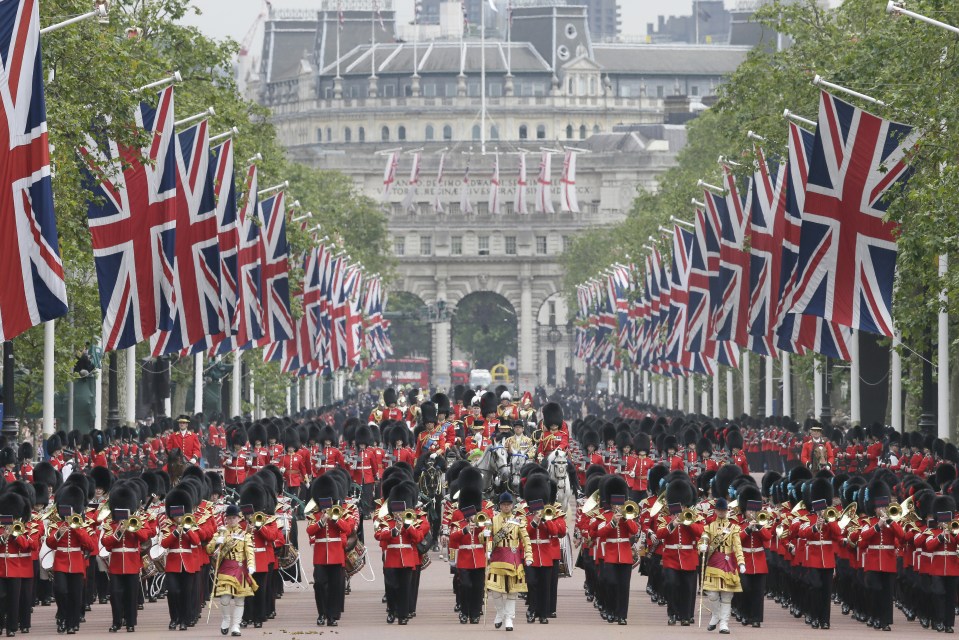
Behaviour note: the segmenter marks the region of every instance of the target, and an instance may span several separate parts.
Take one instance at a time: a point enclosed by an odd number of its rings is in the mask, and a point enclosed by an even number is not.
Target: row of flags
[[[544,149],[541,155],[539,170],[535,185],[534,212],[540,214],[553,214],[555,210],[551,191],[553,184],[552,160],[553,152]],[[576,183],[576,173],[577,151],[567,150],[564,154],[564,161],[560,179],[561,212],[580,213]],[[525,153],[519,153],[515,182],[514,207],[515,214],[526,215],[530,213],[528,198],[529,186]],[[502,189],[500,154],[492,154],[493,162],[488,180],[488,210],[493,216],[502,214],[501,187]],[[413,152],[411,156],[411,162],[407,191],[402,202],[403,211],[415,210],[417,203],[416,199],[421,177],[421,152]],[[460,212],[470,214],[474,212],[471,189],[475,181],[471,175],[471,160],[467,159],[463,176],[459,183],[459,194]],[[383,182],[383,202],[387,201],[396,183],[399,166],[400,152],[394,151],[387,154]],[[434,182],[437,186],[444,184],[446,153],[441,153]],[[447,212],[436,187],[431,204],[434,213],[441,214]]]
[[[307,279],[292,295],[303,299],[304,317],[296,320],[291,312],[290,259],[286,220],[293,215],[282,187],[260,190],[256,164],[247,167],[244,195],[237,194],[232,138],[213,146],[206,117],[176,133],[173,86],[160,90],[155,103],[141,102],[134,115],[136,127],[150,139],[144,148],[130,148],[108,139],[94,122],[79,152],[85,163],[89,191],[88,216],[102,315],[102,340],[104,351],[128,348],[149,340],[152,355],[206,353],[214,355],[260,347],[269,355],[295,353],[297,366],[283,364],[289,372],[304,373],[370,366],[391,352],[379,277],[368,277],[345,255],[317,240],[304,258]],[[6,285],[0,289],[0,339],[9,340],[35,325],[64,316],[68,311],[63,266],[59,255],[51,185],[36,0],[0,3],[0,24],[21,25],[17,30],[0,30],[0,47],[8,72],[0,75],[0,143],[9,182],[5,204],[0,208],[0,273]]]
[[[800,354],[811,352],[850,361],[854,329],[894,337],[892,305],[897,253],[897,223],[885,219],[889,204],[911,175],[908,157],[919,136],[910,126],[884,120],[822,91],[816,132],[811,132],[790,121],[787,157],[773,158],[757,145],[753,172],[742,190],[729,163],[724,163],[722,186],[705,185],[704,197],[689,228],[678,222],[672,230],[670,258],[653,247],[643,264],[614,265],[601,277],[578,286],[577,355],[591,364],[608,369],[635,367],[664,375],[713,374],[717,364],[737,367],[741,348],[775,358],[778,351]]]

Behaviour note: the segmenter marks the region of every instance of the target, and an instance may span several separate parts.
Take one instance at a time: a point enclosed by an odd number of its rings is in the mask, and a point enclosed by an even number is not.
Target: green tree
[[[469,295],[457,304],[452,323],[453,344],[466,352],[477,368],[489,368],[503,361],[506,356],[517,356],[517,317],[515,311],[498,296],[484,293]]]

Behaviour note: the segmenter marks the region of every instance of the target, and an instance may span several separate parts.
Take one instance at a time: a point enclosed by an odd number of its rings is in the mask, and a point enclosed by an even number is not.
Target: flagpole
[[[772,353],[764,358],[765,362],[765,415],[770,416],[774,415],[773,407],[774,385],[774,366]]]
[[[851,365],[850,370],[850,419],[852,424],[861,423],[861,369],[859,331],[854,329],[852,333]]]
[[[203,374],[203,353],[198,353],[194,355],[194,405],[193,409],[195,415],[203,412],[203,391],[204,387]]]
[[[902,396],[902,366],[901,357],[896,347],[899,341],[898,333],[891,348],[891,426],[899,433],[903,433]]]
[[[710,412],[710,393],[707,385],[703,383],[701,394],[701,413],[706,416],[718,417],[714,411],[711,415]],[[712,378],[715,378],[718,372],[713,374]]]
[[[103,359],[101,354],[100,366],[96,369],[94,419],[94,429],[102,430],[103,426],[102,421],[102,375]],[[100,338],[97,339],[97,349],[101,347],[102,342]]]
[[[679,377],[677,381],[678,388],[677,397],[677,407],[679,411],[685,411],[685,403],[686,399],[685,394],[685,377]]]
[[[734,388],[734,374],[732,368],[727,368],[726,373],[726,416],[728,420],[733,420],[735,415]],[[717,417],[719,413],[719,380],[717,376],[714,380],[714,401]]]
[[[791,379],[791,353],[784,351],[782,353],[782,374],[783,388],[782,415],[789,418],[792,414]]]
[[[54,400],[55,378],[55,324],[52,320],[44,323],[44,346],[43,397],[43,408],[42,431],[44,435],[54,434]]]
[[[688,380],[688,413],[696,413],[695,404],[695,377],[690,376]]]
[[[136,348],[133,346],[126,349],[125,381],[126,401],[126,422],[128,426],[132,426],[136,424],[136,373],[137,368],[136,353]]]
[[[742,371],[743,387],[743,414],[750,414],[751,410],[751,376],[749,352],[743,349],[740,366]]]
[[[233,352],[233,367],[231,383],[231,412],[232,416],[241,416],[241,389],[242,367],[242,355],[240,351]]]
[[[938,437],[946,439],[950,437],[950,395],[949,354],[949,321],[947,293],[945,288],[939,293],[940,311],[938,315],[937,375],[938,397]],[[938,271],[940,279],[944,279],[948,271],[948,254],[942,254],[939,258]]]
[[[486,28],[486,5],[481,0],[480,4],[481,22],[481,136],[480,140],[481,144],[481,154],[486,155],[486,123],[487,115],[486,110],[487,106],[486,89],[486,70],[485,47],[486,40],[485,36]]]
[[[814,360],[814,415],[817,420],[821,418],[823,406],[823,385],[822,366],[819,360]]]

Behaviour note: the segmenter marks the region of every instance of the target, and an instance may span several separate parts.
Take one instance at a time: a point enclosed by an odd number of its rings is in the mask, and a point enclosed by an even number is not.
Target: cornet
[[[485,512],[478,512],[474,517],[474,523],[478,526],[484,528],[490,526],[490,519]]]
[[[952,520],[948,525],[947,529],[949,530],[950,534],[954,537],[959,537],[959,520]]]
[[[77,529],[84,526],[84,519],[82,515],[78,514],[73,514],[75,515],[70,516],[67,521],[71,529]]]
[[[26,531],[26,527],[20,520],[13,522],[13,523],[7,527],[7,535],[11,536],[14,538],[24,534]]]
[[[331,521],[335,522],[339,519],[345,515],[346,511],[341,505],[335,505],[326,510],[326,515]]]
[[[542,512],[542,516],[545,521],[551,521],[556,517],[557,513],[556,509],[552,505],[548,505],[543,508]]]
[[[762,528],[766,528],[771,525],[772,521],[772,517],[770,513],[766,511],[759,511],[756,516],[755,520],[756,524]]]
[[[695,522],[698,518],[698,517],[694,510],[690,508],[686,508],[681,512],[680,517],[680,523],[684,526],[689,526]]]
[[[399,514],[399,518],[402,522],[403,526],[408,527],[413,525],[418,519],[417,515],[415,511],[411,509],[408,509]]]
[[[834,506],[829,506],[823,513],[823,520],[828,524],[838,521],[842,516],[842,512]]]
[[[638,517],[640,513],[640,507],[636,502],[632,501],[626,501],[623,506],[621,512],[624,518],[628,520],[634,519]]]
[[[196,526],[196,522],[193,516],[188,514],[183,516],[179,524],[180,527],[185,531],[189,531]]]

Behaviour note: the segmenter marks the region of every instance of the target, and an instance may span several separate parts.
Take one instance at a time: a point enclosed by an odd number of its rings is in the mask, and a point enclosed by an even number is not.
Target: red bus
[[[371,386],[379,388],[400,385],[413,385],[423,389],[429,387],[430,379],[430,361],[426,358],[402,358],[398,359],[386,359],[374,368],[370,380]]]
[[[455,360],[451,360],[451,385],[456,386],[454,385],[460,384],[465,386],[469,385],[469,381],[471,366],[469,361]]]

